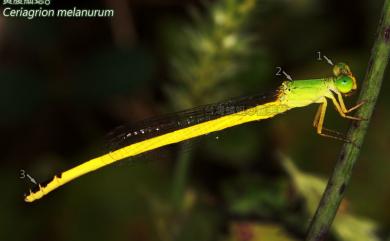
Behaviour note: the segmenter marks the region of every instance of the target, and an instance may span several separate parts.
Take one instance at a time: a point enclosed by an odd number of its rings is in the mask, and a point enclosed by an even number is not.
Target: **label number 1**
[[[322,61],[322,55],[320,51],[318,51],[316,52],[317,56],[317,60],[319,61]]]

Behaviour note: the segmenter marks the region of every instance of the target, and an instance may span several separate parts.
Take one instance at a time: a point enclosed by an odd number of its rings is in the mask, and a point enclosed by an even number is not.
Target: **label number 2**
[[[276,67],[277,73],[276,71],[276,76],[278,76],[282,75],[282,68],[280,67]]]

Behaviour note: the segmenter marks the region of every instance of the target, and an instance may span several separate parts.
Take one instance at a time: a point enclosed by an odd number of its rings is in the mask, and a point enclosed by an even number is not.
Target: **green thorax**
[[[318,103],[323,97],[328,96],[333,86],[333,78],[324,78],[320,79],[301,80],[289,81],[285,81],[280,88],[280,94],[279,98],[282,104],[289,106],[289,108],[301,107],[309,105],[313,103]]]

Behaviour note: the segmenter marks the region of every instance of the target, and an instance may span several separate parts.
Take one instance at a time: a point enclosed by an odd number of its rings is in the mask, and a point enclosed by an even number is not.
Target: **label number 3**
[[[26,177],[26,173],[25,170],[21,169],[20,172],[20,177],[19,175],[20,179],[24,179]]]

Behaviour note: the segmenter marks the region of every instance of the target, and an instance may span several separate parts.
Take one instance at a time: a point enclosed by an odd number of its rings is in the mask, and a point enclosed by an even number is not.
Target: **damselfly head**
[[[348,65],[344,63],[337,63],[333,68],[333,72],[335,76],[334,84],[338,91],[345,95],[351,95],[357,88],[356,78],[353,75]]]

